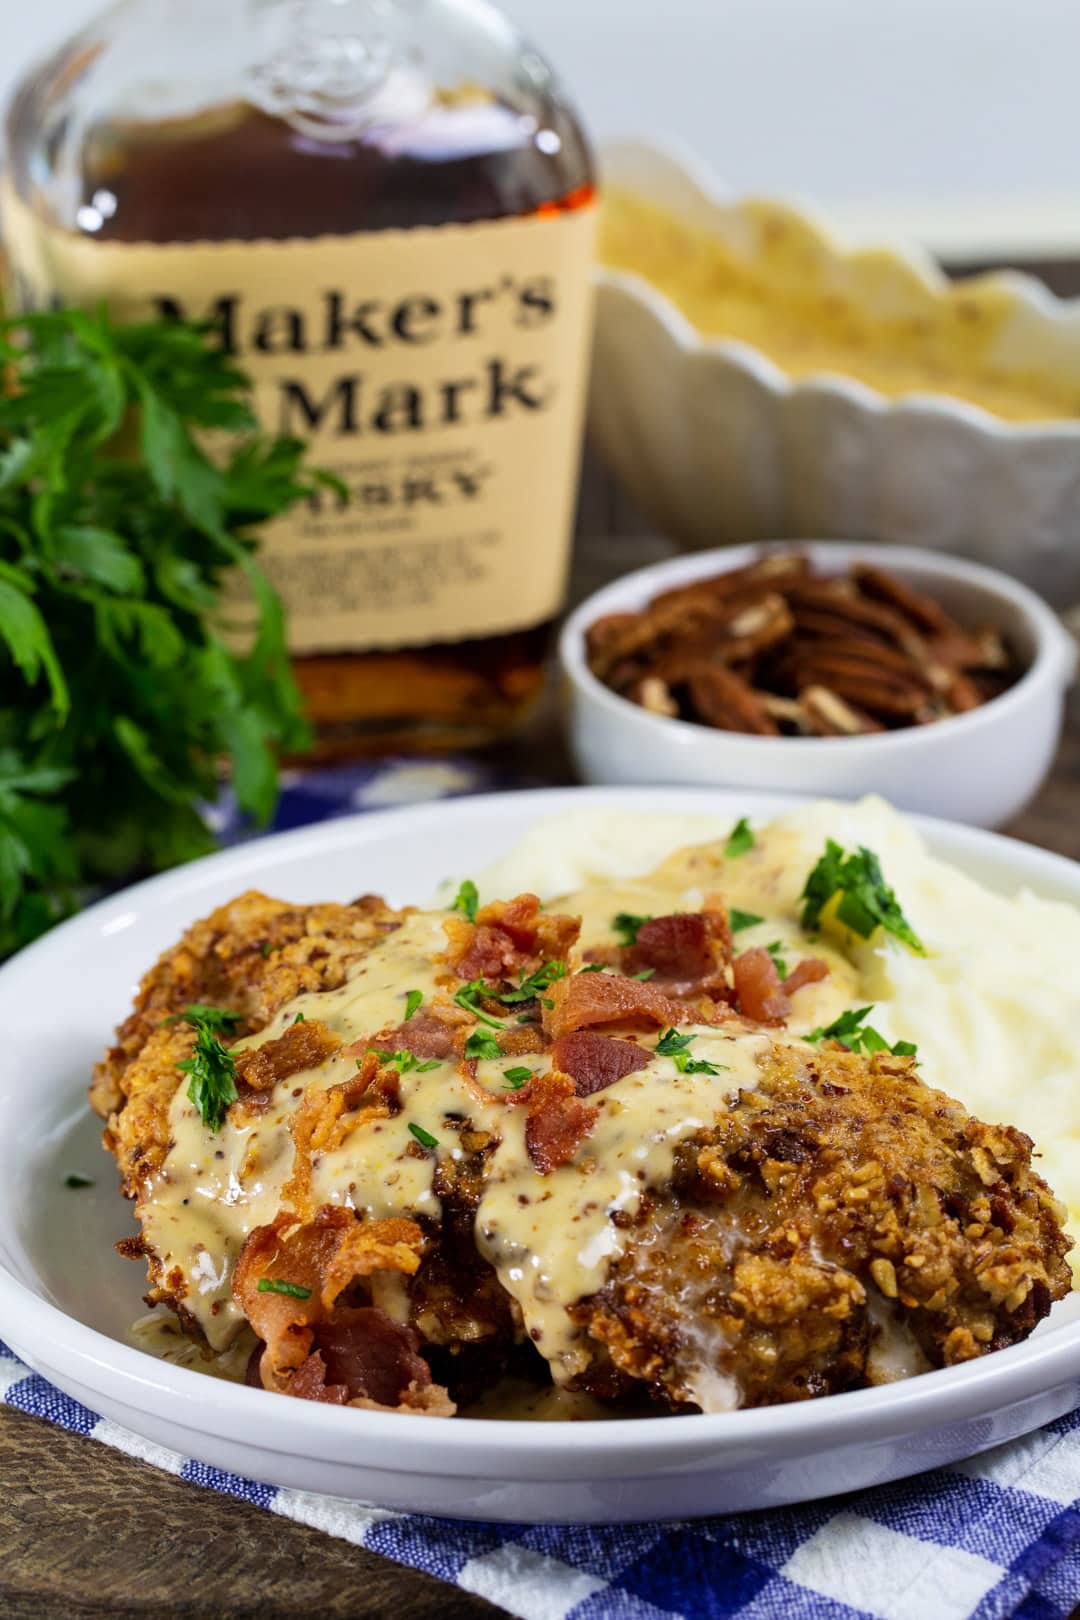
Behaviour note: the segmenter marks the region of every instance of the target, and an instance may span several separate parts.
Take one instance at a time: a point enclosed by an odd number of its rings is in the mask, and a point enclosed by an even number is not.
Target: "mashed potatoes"
[[[526,837],[514,853],[477,878],[483,900],[528,889],[547,899],[563,896],[585,914],[584,942],[605,938],[613,908],[648,913],[667,899],[667,910],[700,906],[703,892],[718,891],[728,902],[764,919],[737,935],[739,949],[779,941],[784,948],[825,955],[835,963],[830,996],[853,1008],[873,1003],[872,1025],[890,1042],[900,1039],[917,1043],[921,1075],[988,1122],[1014,1124],[1035,1139],[1041,1173],[1069,1208],[1072,1231],[1080,1230],[1080,911],[1024,893],[1005,898],[928,854],[918,834],[883,801],[866,800],[856,806],[825,802],[806,805],[756,831],[755,848],[734,859],[723,855],[728,831],[712,817],[586,810],[541,824]],[[879,930],[868,942],[829,922],[810,944],[799,928],[800,894],[829,837],[851,850],[863,844],[875,852],[905,914],[928,951],[921,957]],[[807,1002],[795,1029],[836,1014],[824,995]],[[618,883],[617,906],[607,890],[600,911],[592,904],[590,885]]]

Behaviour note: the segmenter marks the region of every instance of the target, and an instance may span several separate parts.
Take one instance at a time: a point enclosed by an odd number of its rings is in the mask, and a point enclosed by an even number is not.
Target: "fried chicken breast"
[[[718,1410],[812,1397],[967,1359],[1023,1338],[1070,1287],[1062,1209],[1031,1166],[1031,1142],[1018,1131],[985,1125],[920,1080],[912,1057],[864,1055],[790,1034],[786,1020],[830,979],[830,962],[808,955],[779,969],[766,949],[737,953],[721,896],[694,912],[635,919],[632,941],[582,951],[577,918],[544,909],[531,894],[477,909],[395,912],[376,899],[300,908],[248,893],[199,922],[146,975],[133,1010],[95,1074],[92,1094],[143,1234],[126,1248],[147,1258],[151,1303],[168,1306],[211,1353],[251,1336],[250,1379],[275,1392],[333,1403],[450,1414],[510,1371],[627,1406],[670,1411]]]

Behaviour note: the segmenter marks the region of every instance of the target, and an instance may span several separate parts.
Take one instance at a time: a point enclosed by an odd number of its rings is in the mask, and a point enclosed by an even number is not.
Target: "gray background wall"
[[[1080,19],[1078,0],[647,0],[502,0],[507,10],[559,65],[599,137],[622,132],[676,131],[739,186],[816,197],[863,229],[908,228],[938,241],[1024,242],[1033,247],[1067,238],[1080,246],[1080,136],[1076,115]],[[94,8],[85,0],[0,0],[0,95],[26,61]]]

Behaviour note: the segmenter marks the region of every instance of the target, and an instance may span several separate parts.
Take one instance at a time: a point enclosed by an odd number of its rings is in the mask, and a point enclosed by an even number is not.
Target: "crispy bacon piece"
[[[440,1060],[449,1057],[454,1049],[455,1024],[420,1010],[407,1022],[379,1034],[369,1045],[393,1052],[405,1050],[422,1060]],[[462,1022],[467,1021],[468,1015],[462,1012]]]
[[[475,925],[453,916],[445,924],[449,942],[447,959],[456,974],[464,979],[514,980],[522,973],[533,973],[544,961],[564,959],[578,936],[580,919],[542,912],[538,896],[523,893],[510,901],[497,901],[479,909]]]
[[[774,961],[765,948],[754,948],[735,958],[733,968],[738,1005],[743,1015],[758,1022],[775,1025],[784,1022],[791,1010],[790,997],[804,985],[819,981],[827,976],[829,967],[820,959],[806,958],[796,966],[786,980],[781,980]]]
[[[821,959],[810,957],[803,959],[792,969],[784,983],[784,989],[789,997],[806,985],[824,980],[829,974],[828,965]]]
[[[640,1027],[678,1025],[687,1021],[688,1003],[668,997],[650,981],[641,981],[615,974],[603,973],[577,973],[558,981],[545,994],[554,1005],[544,1010],[544,1026],[554,1039],[589,1026],[612,1024],[628,1024]],[[695,1022],[714,1022],[726,1015],[726,1009],[709,1002],[705,1008],[695,1008]]]
[[[343,1040],[318,1019],[305,1019],[289,1026],[282,1035],[256,1048],[238,1053],[235,1060],[238,1079],[251,1091],[261,1092],[270,1090],[280,1081],[304,1070],[317,1067],[341,1048]]]
[[[498,1033],[498,1040],[504,1056],[509,1057],[541,1053],[546,1049],[546,1039],[539,1024],[532,1023],[524,1025],[509,1024]]]
[[[318,1346],[294,1374],[287,1391],[291,1396],[332,1404],[384,1410],[421,1412],[438,1416],[452,1416],[456,1410],[445,1389],[431,1382],[429,1369],[417,1352],[417,1339],[414,1331],[395,1323],[377,1307],[341,1308],[333,1322],[315,1327],[315,1341]],[[250,1387],[263,1388],[260,1365],[265,1346],[260,1342],[253,1351],[246,1368],[245,1383]],[[371,1395],[351,1392],[366,1387],[374,1390]]]
[[[577,1097],[586,1097],[645,1067],[650,1054],[633,1042],[614,1038],[593,1030],[579,1030],[561,1036],[550,1049],[553,1068],[573,1078]]]
[[[552,1071],[546,1075],[538,1076],[530,1083],[525,1135],[526,1146],[531,1161],[540,1174],[545,1175],[569,1162],[591,1130],[598,1116],[598,1110],[576,1096],[575,1082],[570,1076]]]
[[[272,1224],[254,1229],[245,1242],[234,1273],[233,1296],[264,1345],[259,1362],[259,1376],[264,1388],[337,1404],[359,1399],[378,1405],[398,1406],[408,1391],[431,1385],[430,1371],[418,1353],[417,1337],[371,1305],[336,1306],[341,1293],[379,1271],[411,1275],[419,1268],[423,1236],[420,1228],[408,1220],[359,1221],[352,1210],[324,1205],[309,1224],[296,1226],[294,1218],[282,1212]],[[276,1279],[307,1291],[306,1296],[259,1291],[262,1279]]]
[[[305,1398],[344,1404],[360,1395],[380,1406],[396,1408],[411,1385],[424,1388],[432,1383],[430,1370],[418,1351],[419,1339],[413,1330],[395,1322],[383,1311],[373,1306],[341,1307],[330,1320],[315,1329],[315,1350],[294,1376],[288,1392]]]
[[[763,948],[756,948],[744,952],[734,959],[733,970],[738,1005],[743,1015],[758,1022],[770,1024],[781,1024],[786,1017],[791,1005],[770,952]]]
[[[654,988],[675,997],[706,993],[718,999],[730,999],[732,939],[726,916],[722,912],[705,910],[697,913],[674,914],[651,918],[640,925],[634,944],[621,951],[621,967],[629,977],[651,968]]]

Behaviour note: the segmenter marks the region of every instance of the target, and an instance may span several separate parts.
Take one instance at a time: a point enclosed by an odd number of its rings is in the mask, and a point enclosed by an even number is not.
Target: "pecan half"
[[[779,728],[768,713],[760,696],[739,676],[721,665],[703,665],[688,674],[686,682],[688,704],[693,716],[721,729],[760,735],[778,735]]]

